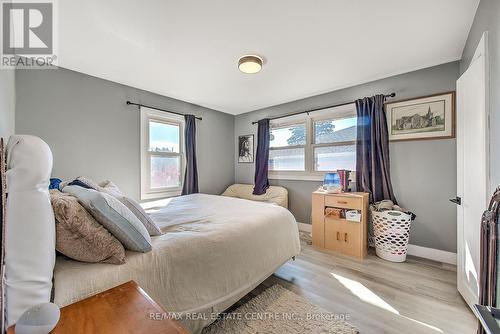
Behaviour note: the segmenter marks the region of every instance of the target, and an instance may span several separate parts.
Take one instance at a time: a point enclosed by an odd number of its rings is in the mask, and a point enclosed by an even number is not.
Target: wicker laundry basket
[[[394,262],[403,262],[406,260],[411,224],[411,215],[398,211],[376,211],[372,210],[371,213],[375,245],[377,255],[383,259]]]

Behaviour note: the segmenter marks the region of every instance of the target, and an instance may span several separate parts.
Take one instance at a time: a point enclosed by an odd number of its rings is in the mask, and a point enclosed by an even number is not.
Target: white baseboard
[[[409,244],[408,247],[408,255],[412,255],[415,256],[429,259],[449,264],[457,265],[457,254],[455,253],[441,250],[430,248]]]
[[[449,264],[457,265],[457,255],[456,253],[425,247],[409,244],[408,247],[408,255],[410,255],[424,258]],[[298,227],[300,231],[311,233],[312,231],[312,225],[298,222]]]
[[[311,224],[307,224],[298,222],[298,227],[300,231],[302,231],[310,233],[312,232],[312,226]]]

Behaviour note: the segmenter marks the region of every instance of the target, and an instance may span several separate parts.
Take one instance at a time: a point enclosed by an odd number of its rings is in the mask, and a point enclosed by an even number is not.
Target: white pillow
[[[37,137],[25,135],[15,135],[10,137],[7,149],[7,188],[8,196],[6,208],[5,283],[6,310],[7,326],[14,324],[24,311],[37,304],[49,302],[51,293],[53,270],[55,262],[55,222],[48,189],[50,175],[52,171],[52,154],[50,149],[44,141]]]

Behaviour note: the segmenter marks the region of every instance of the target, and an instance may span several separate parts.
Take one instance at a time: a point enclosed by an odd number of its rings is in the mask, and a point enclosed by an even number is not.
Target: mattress
[[[54,302],[60,306],[67,305],[130,280],[134,280],[156,301],[168,311],[192,315],[190,320],[182,321],[191,332],[196,333],[213,321],[213,314],[223,311],[263,281],[281,265],[300,252],[300,246],[297,223],[291,213],[278,205],[216,195],[195,194],[173,198],[165,206],[150,214],[165,234],[153,238],[153,250],[148,253],[127,252],[127,262],[121,265],[82,263],[58,256],[54,272]]]

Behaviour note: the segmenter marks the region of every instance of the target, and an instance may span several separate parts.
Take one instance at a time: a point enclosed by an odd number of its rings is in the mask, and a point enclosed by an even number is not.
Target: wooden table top
[[[69,333],[73,334],[94,333],[106,334],[117,333],[130,333],[145,334],[150,333],[173,334],[189,334],[178,322],[165,316],[167,312],[152,299],[133,280],[123,284],[70,305],[61,308],[61,317],[56,327],[51,333],[58,334]],[[9,327],[8,334],[16,333],[13,329]]]

